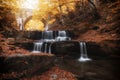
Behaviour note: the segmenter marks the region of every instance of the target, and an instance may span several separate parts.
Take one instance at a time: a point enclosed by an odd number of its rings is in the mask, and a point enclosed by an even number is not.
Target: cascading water
[[[58,31],[58,36],[62,37],[66,37],[67,36],[66,31]]]
[[[34,48],[33,53],[38,53],[42,52],[42,48],[43,42],[35,42],[34,44]]]
[[[20,30],[23,30],[23,19],[21,18],[17,18],[17,23],[19,27]]]
[[[33,53],[38,53],[42,52],[51,54],[52,53],[51,50],[52,44],[55,42],[53,41],[64,41],[72,39],[69,37],[67,37],[66,31],[58,31],[58,35],[57,39],[60,39],[58,40],[55,39],[57,38],[54,38],[54,32],[52,31],[44,31],[44,33],[43,31],[41,35],[42,39],[38,42],[35,42],[34,44],[34,48]],[[80,52],[81,54],[79,59],[77,59],[81,62],[92,61],[90,60],[92,59],[88,58],[86,44],[85,42],[79,42],[80,48]],[[66,39],[69,38],[71,39]]]
[[[58,41],[62,41],[71,40],[71,38],[67,36],[67,35],[66,31],[58,31],[58,37],[56,37],[57,42]]]
[[[51,49],[52,45],[55,41],[64,41],[71,40],[70,36],[69,38],[68,36],[66,32],[67,31],[58,31],[58,36],[54,38],[54,35],[56,35],[54,31],[43,31],[41,35],[41,40],[39,40],[39,41],[34,43],[34,48],[33,52],[36,53],[38,53],[43,52],[48,53],[46,52],[51,53]],[[49,43],[50,43],[50,44],[49,45]]]
[[[47,53],[47,46],[48,46],[46,42],[45,45],[44,52]]]
[[[54,41],[53,35],[53,31],[46,31],[44,32],[43,33],[43,41],[48,42]]]
[[[48,53],[51,54],[52,52],[51,53],[51,48],[53,43],[51,43],[49,47],[49,49]]]
[[[87,53],[86,43],[84,42],[83,42],[78,43],[80,44],[80,50],[81,54],[79,60],[81,62],[92,61],[90,60],[92,59],[88,58]]]
[[[45,31],[48,31],[48,24],[46,24],[45,29]]]

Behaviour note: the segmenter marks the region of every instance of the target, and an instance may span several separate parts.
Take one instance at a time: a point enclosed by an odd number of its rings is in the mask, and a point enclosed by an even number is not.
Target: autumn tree
[[[16,28],[15,16],[15,12],[18,10],[16,4],[17,6],[17,4],[16,0],[0,0],[0,4],[1,2],[0,7],[0,23],[1,21],[0,25],[2,30],[3,28],[9,30],[7,29],[11,30],[8,28],[14,28],[12,29]]]

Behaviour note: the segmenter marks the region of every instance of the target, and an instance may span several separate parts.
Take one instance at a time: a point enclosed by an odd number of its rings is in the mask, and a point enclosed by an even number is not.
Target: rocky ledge
[[[43,72],[44,72],[53,66],[54,58],[56,58],[52,55],[47,55],[46,53],[46,56],[44,52],[44,54],[40,53],[42,54],[15,54],[7,56],[0,56],[0,70],[1,68],[0,73],[0,79],[4,80],[5,79],[9,79],[7,80],[11,79],[13,80],[19,78],[29,77],[41,74]]]

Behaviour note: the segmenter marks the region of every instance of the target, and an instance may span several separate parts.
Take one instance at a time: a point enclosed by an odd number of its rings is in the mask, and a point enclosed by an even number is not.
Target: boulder
[[[14,77],[13,76],[11,77],[9,75],[8,79],[10,78],[23,77],[29,77],[40,74],[45,71],[52,67],[54,62],[54,56],[50,55],[33,54],[25,54],[27,55],[19,54],[13,54],[15,55],[4,56],[0,56],[0,67],[1,71],[0,69],[0,74],[10,74],[15,73],[19,75]],[[1,76],[0,79],[2,78]]]

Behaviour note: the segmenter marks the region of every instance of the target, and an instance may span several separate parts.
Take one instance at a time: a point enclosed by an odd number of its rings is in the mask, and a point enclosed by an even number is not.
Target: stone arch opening
[[[45,25],[44,21],[37,19],[33,19],[32,17],[34,16],[29,16],[24,22],[23,24],[25,29],[26,30],[31,31],[38,30],[39,31],[43,31],[45,27]]]

